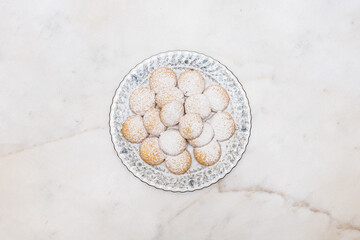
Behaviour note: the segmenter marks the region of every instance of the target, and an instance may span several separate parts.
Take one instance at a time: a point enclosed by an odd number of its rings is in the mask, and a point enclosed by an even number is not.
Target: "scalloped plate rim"
[[[199,190],[207,188],[217,183],[228,175],[238,164],[243,157],[247,149],[250,140],[252,128],[252,114],[249,99],[245,90],[242,84],[232,71],[228,67],[212,57],[197,51],[187,50],[169,50],[152,55],[149,57],[144,59],[133,67],[122,79],[119,83],[112,98],[112,102],[110,106],[109,119],[109,131],[112,144],[115,152],[117,156],[121,161],[122,163],[131,174],[142,182],[146,184],[151,187],[168,192],[179,193],[193,192]],[[240,155],[231,169],[223,174],[223,176],[212,182],[209,182],[201,187],[197,188],[189,189],[182,190],[182,189],[177,190],[172,188],[160,187],[156,185],[153,185],[137,176],[134,172],[130,170],[118,153],[114,140],[113,131],[114,126],[112,126],[112,115],[116,105],[114,101],[121,87],[128,75],[129,75],[139,66],[145,62],[151,60],[151,59],[163,54],[169,54],[171,53],[185,53],[189,54],[193,53],[204,56],[211,59],[215,62],[223,66],[237,81],[240,85],[241,89],[244,93],[245,100],[249,109],[249,127],[248,136],[245,143],[243,152]]]

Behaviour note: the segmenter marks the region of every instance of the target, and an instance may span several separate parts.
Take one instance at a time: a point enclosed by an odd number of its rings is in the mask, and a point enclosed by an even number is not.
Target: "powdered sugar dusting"
[[[225,112],[218,112],[210,119],[210,123],[214,130],[215,135],[215,139],[219,141],[223,141],[227,140],[234,134],[235,130],[235,125],[234,121],[232,117],[229,113]]]
[[[160,147],[166,154],[174,156],[179,154],[183,152],[186,148],[187,144],[185,139],[181,136],[178,130],[173,129],[169,129],[161,134],[159,139],[159,143]]]
[[[164,160],[166,156],[165,155],[162,151],[159,146],[158,138],[156,137],[149,137],[144,140],[141,144],[139,149],[140,157],[147,163],[151,165],[156,165],[161,164]]]
[[[141,87],[132,92],[130,96],[129,101],[129,106],[130,108],[135,114],[144,115],[146,111],[150,109],[151,108],[155,107],[155,92],[145,87]]]
[[[211,107],[212,110],[216,112],[225,110],[227,107],[229,103],[229,96],[225,89],[219,85],[211,85],[205,89],[204,94],[208,99],[210,103]]]
[[[141,116],[138,115],[134,115],[127,118],[122,127],[122,133],[125,138],[130,142],[135,143],[139,143],[143,141],[148,135],[148,134],[143,124],[143,121]]]
[[[161,109],[160,114],[161,121],[162,121],[164,125],[169,127],[178,124],[178,123],[180,119],[184,114],[184,109],[183,104],[176,101],[174,101],[172,102],[167,104]]]
[[[200,164],[208,166],[215,164],[220,158],[221,156],[221,147],[219,143],[214,139],[210,142],[210,143],[202,147],[196,148],[194,148],[194,156],[195,158]]]
[[[161,122],[160,117],[160,110],[155,108],[152,108],[146,112],[143,118],[143,120],[145,128],[149,134],[156,136],[158,136],[163,132],[166,130],[166,126]]]
[[[176,156],[167,156],[165,160],[165,164],[166,166],[172,173],[177,174],[183,174],[186,172],[187,172],[191,165],[191,157],[190,153],[186,150],[184,152]]]
[[[157,94],[161,89],[166,88],[175,87],[176,85],[177,80],[176,75],[170,68],[162,67],[157,69],[151,74],[149,81],[150,88],[156,92]]]
[[[184,72],[179,76],[178,83],[178,87],[182,90],[185,95],[186,96],[190,96],[196,94],[202,93],[204,90],[205,85],[205,81],[201,74],[195,70],[191,69]]]
[[[179,130],[182,136],[187,139],[193,139],[199,136],[200,136],[201,133],[203,128],[203,122],[199,114],[193,113],[188,113],[190,114],[185,114],[184,116],[180,118],[179,125]]]
[[[196,113],[200,114],[201,118],[203,118],[203,119],[209,116],[211,112],[210,104],[207,98],[204,94],[196,94],[187,98],[185,102],[185,112],[188,113]]]
[[[172,88],[168,88],[160,90],[158,94],[157,93],[155,98],[156,100],[156,104],[161,108],[165,105],[173,101],[177,101],[181,103],[184,103],[184,95],[182,91],[176,87],[170,87]]]
[[[194,139],[190,140],[188,140],[189,144],[193,146],[194,147],[201,147],[208,144],[213,138],[214,136],[214,131],[212,127],[209,123],[204,123],[203,130],[200,136]]]

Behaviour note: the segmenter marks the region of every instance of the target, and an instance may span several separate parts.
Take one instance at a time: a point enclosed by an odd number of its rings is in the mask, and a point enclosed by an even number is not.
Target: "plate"
[[[198,190],[207,187],[221,179],[233,169],[240,160],[247,146],[250,134],[251,126],[251,116],[249,103],[245,92],[241,84],[231,71],[227,69],[224,65],[210,57],[196,52],[184,51],[171,51],[155,55],[141,62],[130,71],[121,82],[116,92],[111,106],[110,119],[110,131],[113,144],[118,156],[130,172],[142,181],[150,185],[160,189],[177,192],[182,192]],[[221,159],[217,163],[212,166],[202,166],[193,158],[192,165],[188,172],[182,175],[175,175],[169,172],[163,163],[157,166],[152,166],[145,163],[140,157],[138,152],[139,148],[139,144],[134,144],[127,141],[121,133],[122,125],[128,116],[134,115],[129,108],[129,97],[132,91],[141,86],[148,86],[149,78],[152,72],[159,67],[170,67],[178,76],[182,72],[189,69],[194,69],[201,73],[205,80],[207,86],[213,83],[219,84],[226,89],[230,97],[230,102],[228,107],[225,111],[230,113],[233,117],[235,122],[236,128],[234,135],[227,141],[221,143],[222,151]],[[192,149],[188,150],[192,153]]]

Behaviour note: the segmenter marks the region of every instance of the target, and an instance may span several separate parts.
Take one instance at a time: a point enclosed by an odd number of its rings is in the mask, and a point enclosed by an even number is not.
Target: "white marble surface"
[[[0,239],[109,239],[308,239],[345,240],[360,239],[360,5],[359,1],[322,0],[316,1],[214,1],[115,1],[56,0],[20,1],[1,0],[0,6]],[[250,99],[253,117],[253,127],[248,150],[236,168],[222,181],[204,190],[182,194],[161,191],[148,186],[131,175],[120,162],[113,149],[108,131],[108,114],[113,94],[122,77],[141,60],[159,52],[175,49],[195,50],[211,56],[228,66],[241,81]]]

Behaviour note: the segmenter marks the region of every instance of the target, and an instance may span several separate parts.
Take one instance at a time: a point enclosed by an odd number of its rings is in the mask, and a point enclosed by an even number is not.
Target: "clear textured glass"
[[[123,163],[137,178],[150,185],[160,189],[180,192],[191,191],[201,189],[215,183],[222,178],[233,169],[241,158],[246,148],[250,134],[251,124],[251,117],[249,104],[246,94],[237,78],[223,65],[212,58],[199,53],[186,51],[170,51],[153,56],[143,61],[130,71],[121,82],[115,94],[111,108],[110,119],[110,126],[112,141],[119,157]],[[205,79],[207,86],[214,83],[219,84],[226,89],[230,97],[230,102],[228,107],[225,111],[230,113],[233,117],[236,125],[236,129],[234,135],[227,141],[221,142],[222,152],[221,158],[217,163],[212,166],[202,166],[193,158],[192,165],[188,172],[182,175],[175,175],[169,172],[163,163],[157,166],[152,166],[145,163],[140,157],[138,152],[139,148],[139,144],[134,144],[127,141],[122,135],[121,131],[122,125],[128,116],[134,115],[129,108],[128,102],[131,92],[141,86],[148,86],[149,78],[153,70],[164,66],[173,69],[177,75],[188,69],[194,69],[200,72]]]

